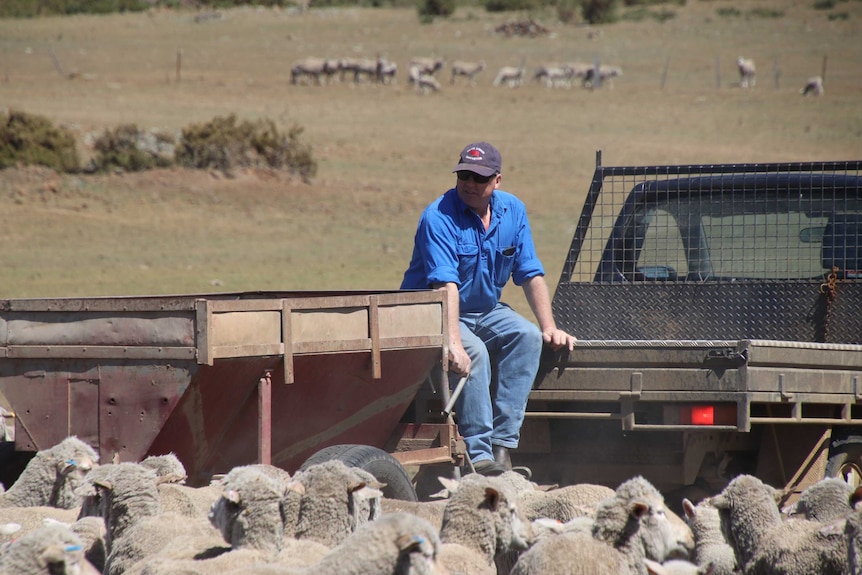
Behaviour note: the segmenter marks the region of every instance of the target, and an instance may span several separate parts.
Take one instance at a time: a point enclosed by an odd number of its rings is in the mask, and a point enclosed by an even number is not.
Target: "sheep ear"
[[[696,514],[695,505],[687,498],[683,498],[682,503],[683,510],[686,518],[691,520]]]
[[[698,575],[712,575],[715,569],[715,561],[710,561],[705,565],[698,567]]]
[[[64,476],[74,470],[77,466],[77,462],[72,459],[66,459],[57,462],[56,467],[57,471]]]
[[[292,492],[300,495],[304,495],[306,493],[306,489],[304,484],[297,480],[291,480],[286,486],[286,491]]]
[[[500,504],[501,496],[500,492],[496,489],[492,487],[485,487],[485,499],[484,501],[487,505],[492,511],[496,511]]]
[[[229,489],[223,493],[223,497],[228,501],[234,504],[239,505],[241,502],[241,496],[238,491]]]
[[[459,481],[454,479],[443,476],[438,476],[438,480],[444,488],[444,491],[448,491],[448,495],[443,495],[442,497],[447,497],[456,492],[459,486]],[[443,491],[439,492],[443,494]]]
[[[717,509],[722,510],[726,510],[730,508],[730,502],[726,495],[722,494],[717,495],[708,499],[709,504]]]
[[[114,490],[113,489],[113,485],[111,481],[106,479],[101,480],[97,480],[93,482],[93,485],[100,488],[110,491]]]
[[[650,506],[642,501],[633,501],[630,507],[630,515],[636,519],[640,519],[649,512]]]
[[[855,508],[856,504],[862,501],[862,486],[855,489],[851,495],[849,500],[851,507]]]
[[[396,543],[399,552],[410,551],[419,547],[425,540],[421,536],[415,535],[412,536],[404,534],[397,538]]]
[[[661,564],[648,558],[644,558],[643,561],[649,574],[652,575],[666,575],[667,571]]]

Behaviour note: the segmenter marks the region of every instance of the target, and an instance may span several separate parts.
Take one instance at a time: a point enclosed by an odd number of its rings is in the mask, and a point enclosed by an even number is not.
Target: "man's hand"
[[[544,343],[555,350],[565,347],[571,352],[574,348],[575,342],[577,338],[557,328],[552,328],[545,330],[542,334]]]
[[[466,351],[460,343],[450,343],[449,350],[449,370],[454,373],[461,376],[466,376],[470,373],[471,362],[470,358]]]

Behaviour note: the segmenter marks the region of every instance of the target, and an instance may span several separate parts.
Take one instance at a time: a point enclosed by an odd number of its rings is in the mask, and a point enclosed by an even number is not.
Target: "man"
[[[467,375],[467,381],[455,404],[458,426],[476,472],[486,475],[498,475],[511,467],[510,449],[517,448],[527,400],[537,372],[543,342],[555,348],[573,349],[575,338],[558,328],[554,321],[543,267],[536,254],[524,204],[514,196],[501,190],[501,157],[499,151],[486,141],[465,146],[453,171],[457,174],[456,185],[426,208],[419,221],[412,258],[401,285],[402,289],[436,288],[446,291],[448,304],[450,384]],[[522,288],[539,327],[500,302],[501,291],[510,278]]]

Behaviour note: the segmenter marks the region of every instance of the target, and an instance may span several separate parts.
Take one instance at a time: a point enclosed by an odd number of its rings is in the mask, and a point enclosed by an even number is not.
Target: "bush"
[[[30,18],[39,16],[80,14],[87,13],[103,14],[117,12],[145,11],[150,5],[143,0],[3,0],[0,4],[0,17]]]
[[[565,24],[572,24],[578,21],[580,6],[580,0],[558,0],[556,4],[556,11],[558,19]]]
[[[591,24],[597,24],[610,23],[616,21],[617,0],[583,0],[581,8],[583,17],[585,21]]]
[[[176,162],[184,166],[202,169],[215,168],[229,173],[237,167],[269,167],[288,170],[299,175],[307,182],[316,174],[317,165],[309,145],[300,141],[303,128],[295,126],[285,135],[280,133],[272,120],[245,121],[238,123],[235,114],[225,117],[217,117],[209,122],[193,125],[184,129],[175,156]]]
[[[455,12],[456,6],[455,0],[420,0],[417,5],[417,8],[420,19],[424,22],[435,17],[449,17]]]
[[[514,11],[531,10],[536,8],[541,4],[541,0],[485,0],[485,9],[489,12],[497,12]]]
[[[80,170],[80,161],[74,136],[68,129],[55,127],[47,118],[11,110],[0,126],[0,170],[20,164],[48,166],[58,172],[76,172]]]
[[[126,124],[112,130],[106,130],[96,141],[94,146],[97,153],[91,167],[95,171],[108,171],[118,169],[131,172],[172,166],[175,140],[169,135],[141,131],[135,124]]]

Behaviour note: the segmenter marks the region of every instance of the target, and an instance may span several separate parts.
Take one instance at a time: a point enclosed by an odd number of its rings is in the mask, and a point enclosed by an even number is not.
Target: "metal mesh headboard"
[[[652,339],[747,338],[862,343],[862,162],[838,162],[628,167],[602,167],[599,160],[554,299],[558,322],[583,339]]]

